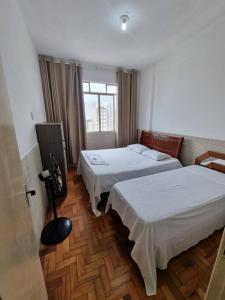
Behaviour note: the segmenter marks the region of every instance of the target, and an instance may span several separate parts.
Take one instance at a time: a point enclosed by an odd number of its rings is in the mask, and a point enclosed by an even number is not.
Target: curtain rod
[[[111,66],[102,65],[91,63],[84,63],[84,67],[85,67],[90,70],[94,69],[97,70],[112,71],[116,71],[117,69],[117,67]]]
[[[137,72],[139,70],[133,69],[118,67],[116,67],[103,65],[99,65],[97,64],[84,62],[83,65],[84,68],[87,67],[87,68],[92,66],[94,69],[98,70],[107,70],[118,71],[122,71],[126,73],[129,73],[135,71]],[[74,64],[78,66],[82,66],[82,64],[80,61],[71,59],[63,59],[54,57],[41,54],[39,54],[39,59],[41,59],[43,58],[48,61],[58,63],[70,64]]]
[[[74,64],[78,66],[82,66],[81,65],[80,61],[76,60],[68,59],[63,59],[50,56],[46,56],[46,55],[39,54],[38,57],[39,55],[39,59],[42,59],[43,58],[48,61],[58,63],[70,64]]]
[[[138,72],[138,70],[136,69],[129,69],[123,68],[125,69],[121,68],[118,68],[117,71],[122,71],[123,73],[127,73]]]

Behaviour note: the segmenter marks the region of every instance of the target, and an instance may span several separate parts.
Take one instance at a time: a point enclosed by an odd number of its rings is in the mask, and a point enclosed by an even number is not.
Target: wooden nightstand
[[[196,158],[195,163],[195,164],[203,166],[220,172],[225,173],[225,154],[213,151],[208,151]]]

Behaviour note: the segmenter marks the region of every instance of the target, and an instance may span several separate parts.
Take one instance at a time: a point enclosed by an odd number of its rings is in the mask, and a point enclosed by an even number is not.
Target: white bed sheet
[[[135,242],[131,255],[134,260],[138,265],[144,279],[147,295],[152,295],[156,294],[157,279],[156,276],[156,268],[166,269],[169,260],[173,257],[183,252],[225,225],[225,174],[220,173],[200,166],[190,166],[184,168],[122,182],[115,185],[111,190],[108,203],[120,216],[124,225],[130,229],[129,239]]]
[[[182,167],[181,163],[177,159],[171,158],[160,161],[155,161],[126,147],[122,148],[99,150],[93,150],[81,151],[81,152],[78,164],[78,174],[82,175],[84,182],[89,193],[92,209],[96,216],[100,215],[100,213],[97,209],[97,205],[99,201],[101,193],[109,192],[113,185],[118,182],[142,176],[149,175],[166,171]],[[108,165],[92,165],[86,157],[87,153],[100,155],[104,161],[108,162]]]

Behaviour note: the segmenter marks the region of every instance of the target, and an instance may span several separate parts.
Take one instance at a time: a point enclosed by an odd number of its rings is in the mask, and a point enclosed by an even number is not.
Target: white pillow
[[[132,144],[127,146],[129,149],[134,151],[140,154],[148,150],[149,150],[149,148],[141,144]]]
[[[144,151],[142,154],[145,156],[157,161],[163,160],[171,157],[170,155],[154,150],[147,150],[149,151]]]

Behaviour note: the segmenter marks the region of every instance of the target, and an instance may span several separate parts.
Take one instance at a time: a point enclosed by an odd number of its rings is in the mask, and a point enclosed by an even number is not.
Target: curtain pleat
[[[117,71],[118,96],[118,118],[117,141],[117,146],[120,147],[126,146],[129,144],[135,143],[137,140],[137,71],[133,70],[128,72],[121,70]]]
[[[63,124],[64,134],[66,145],[67,160],[69,165],[73,165],[77,164],[80,151],[84,149],[86,145],[85,140],[85,115],[82,86],[82,67],[72,63],[71,64],[52,61],[44,56],[40,56],[40,67],[42,79],[43,91],[46,111],[47,121],[55,123],[60,122]]]

